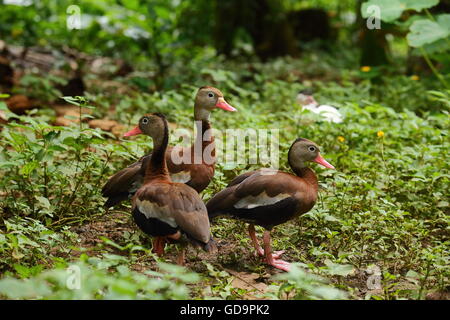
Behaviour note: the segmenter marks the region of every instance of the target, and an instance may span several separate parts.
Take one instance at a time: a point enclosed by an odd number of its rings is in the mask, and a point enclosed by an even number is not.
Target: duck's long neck
[[[205,149],[212,144],[211,149],[208,154],[215,158],[215,151],[214,138],[212,134],[212,129],[211,125],[209,121],[210,112],[200,108],[196,107],[194,108],[195,112],[194,117],[197,131],[196,136],[193,147],[196,157],[202,157],[203,161],[204,161],[203,157]]]
[[[307,167],[305,163],[303,162],[295,162],[290,160],[292,159],[288,159],[291,168],[295,174],[299,177],[303,179],[307,182],[313,187],[316,192],[318,191],[318,181],[317,177],[315,173],[311,168]]]
[[[214,138],[212,134],[212,128],[210,122],[207,120],[196,120],[195,122],[197,130],[195,142],[201,144],[203,149],[208,145],[213,142],[214,142]]]
[[[163,135],[158,136],[153,138],[154,143],[154,147],[150,161],[149,166],[148,164],[145,172],[144,183],[148,182],[155,179],[169,179],[169,175],[165,155],[168,144],[168,127],[166,121],[164,121],[164,130]]]

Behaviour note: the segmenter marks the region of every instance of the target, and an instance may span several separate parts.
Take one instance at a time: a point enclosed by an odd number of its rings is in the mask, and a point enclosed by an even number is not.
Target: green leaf
[[[446,51],[450,50],[450,42],[446,39],[441,39],[432,43],[426,44],[422,47],[420,48],[423,48],[427,54],[433,55],[433,58],[437,59],[437,54],[441,53],[445,53]],[[413,53],[416,55],[421,56],[422,54],[419,49],[414,49]]]
[[[448,208],[449,206],[449,202],[445,201],[440,201],[437,203],[437,207],[442,208]]]
[[[34,298],[38,296],[48,295],[51,291],[46,283],[42,281],[26,281],[10,278],[5,278],[0,281],[0,293],[10,298],[15,299],[19,298],[23,299],[30,298]]]
[[[420,11],[424,9],[432,7],[438,4],[439,2],[439,0],[401,0],[401,2],[405,3],[405,4],[408,9],[412,9],[416,11]]]
[[[406,274],[405,277],[409,278],[420,279],[421,276],[417,272],[413,270],[409,270]]]
[[[378,6],[380,10],[380,20],[387,22],[391,22],[395,20],[400,17],[404,9],[400,0],[372,0],[362,4],[361,9],[361,14],[363,18],[367,18],[373,14],[371,10],[369,10],[371,6]]]
[[[354,272],[354,268],[352,265],[346,264],[337,264],[327,259],[326,261],[325,259],[325,263],[327,267],[326,272],[329,274],[333,275],[346,276],[351,274]]]
[[[450,36],[450,14],[444,14],[438,16],[436,22],[426,19],[416,20],[410,27],[410,31],[407,36],[407,39],[410,46],[415,47],[421,47],[427,44],[430,44],[446,38]]]
[[[399,18],[405,10],[411,10],[420,11],[425,8],[429,8],[438,4],[439,0],[370,0],[362,4],[361,9],[361,14],[363,18],[367,18],[373,14],[368,8],[371,6],[375,6],[379,7],[380,11],[380,19],[385,22],[392,22]]]
[[[51,131],[47,133],[43,136],[44,140],[48,141],[48,142],[50,141],[59,135],[60,133],[55,131]]]
[[[30,274],[30,269],[28,267],[18,264],[13,264],[14,268],[18,274],[21,278],[27,278]]]
[[[21,168],[20,173],[25,176],[29,176],[38,166],[39,168],[39,163],[36,161],[31,161],[26,164]]]
[[[48,199],[42,196],[35,196],[35,197],[39,202],[42,206],[44,208],[48,209],[52,206],[51,205]]]

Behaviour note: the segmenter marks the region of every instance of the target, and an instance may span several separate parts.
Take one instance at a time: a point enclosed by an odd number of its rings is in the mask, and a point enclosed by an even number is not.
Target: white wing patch
[[[170,175],[172,182],[182,183],[186,183],[191,180],[191,176],[190,171],[183,171],[173,174]]]
[[[273,197],[268,196],[266,192],[264,192],[256,196],[249,196],[241,199],[233,206],[237,209],[250,209],[262,206],[266,206],[271,205],[290,197],[292,195],[282,193],[277,195]]]
[[[174,218],[169,215],[169,210],[168,206],[165,206],[161,207],[156,204],[146,200],[142,201],[138,200],[137,198],[136,203],[136,204],[140,212],[145,215],[147,219],[151,218],[155,218],[164,222],[170,225],[172,227],[176,229],[177,225]]]

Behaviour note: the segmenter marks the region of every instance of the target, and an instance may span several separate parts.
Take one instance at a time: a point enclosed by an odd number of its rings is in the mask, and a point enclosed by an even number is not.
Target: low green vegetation
[[[205,34],[188,35],[177,31],[184,30],[178,16],[189,13],[189,5],[177,5],[176,1],[161,2],[153,14],[158,17],[152,25],[141,25],[147,33],[159,36],[154,47],[148,47],[152,41],[125,37],[119,23],[116,0],[93,6],[90,13],[109,16],[118,28],[110,34],[97,25],[79,31],[86,39],[98,35],[97,42],[72,39],[70,45],[89,54],[99,54],[131,60],[136,56],[135,71],[119,76],[113,59],[103,62],[103,72],[85,72],[86,95],[62,98],[60,86],[67,83],[67,61],[62,57],[57,69],[45,74],[31,67],[8,95],[24,94],[38,101],[38,108],[18,115],[7,108],[7,95],[0,95],[0,114],[6,123],[0,126],[0,298],[11,299],[255,299],[423,299],[435,293],[448,293],[450,273],[449,162],[450,93],[445,59],[426,46],[424,55],[440,68],[438,73],[409,74],[405,69],[407,38],[392,40],[394,62],[381,66],[359,66],[360,50],[344,39],[325,48],[313,45],[299,56],[276,58],[263,62],[246,49],[242,39],[233,59],[220,55],[210,46],[204,46]],[[193,98],[198,86],[213,85],[223,92],[227,101],[238,109],[238,113],[212,112],[211,122],[214,129],[280,129],[280,167],[289,172],[286,156],[289,146],[299,136],[319,143],[323,155],[337,170],[330,170],[313,165],[320,182],[319,201],[310,212],[273,230],[273,248],[285,251],[283,258],[294,263],[290,273],[280,274],[255,257],[244,223],[220,218],[212,224],[212,232],[219,244],[219,253],[213,256],[189,248],[186,267],[174,266],[177,246],[167,245],[165,258],[158,258],[151,251],[151,241],[132,223],[130,202],[109,210],[104,209],[101,187],[111,175],[134,161],[153,148],[149,138],[140,136],[131,139],[88,125],[90,119],[116,120],[125,130],[134,126],[143,113],[162,111],[167,117],[172,127],[193,129]],[[45,30],[64,18],[64,14],[34,30],[24,8],[9,7],[10,12],[24,15],[22,29],[11,20],[0,27],[11,34],[8,40],[26,46],[41,42]],[[315,100],[339,108],[344,117],[343,123],[337,124],[322,121],[299,106],[296,100],[297,92],[308,87],[315,90]],[[232,177],[260,166],[218,163],[214,179],[202,195],[204,202],[225,187]],[[139,14],[148,14],[149,8],[138,5],[139,1],[122,1],[130,11],[125,24],[140,24]],[[66,115],[69,125],[56,125],[55,104],[70,104],[79,116]],[[55,34],[40,45],[59,48],[66,39],[68,30],[55,29]],[[185,49],[196,41],[201,43],[191,51]],[[130,48],[128,53],[113,51],[119,47]],[[16,30],[23,30],[23,38],[14,37]],[[449,40],[444,37],[435,40],[442,44]]]
[[[449,122],[446,92],[428,92],[425,84],[402,76],[396,76],[403,87],[376,85],[367,80],[356,82],[314,81],[318,100],[338,106],[346,118],[343,124],[333,124],[316,121],[295,103],[296,92],[303,87],[288,75],[296,66],[289,60],[280,60],[268,65],[257,65],[251,81],[240,81],[244,74],[226,69],[209,69],[198,82],[211,84],[222,89],[230,102],[238,108],[239,114],[212,114],[214,128],[280,128],[281,168],[288,170],[285,158],[290,143],[297,137],[304,137],[320,143],[325,157],[338,169],[333,171],[316,168],[321,185],[320,200],[312,211],[299,219],[275,228],[274,247],[286,249],[289,260],[299,262],[303,270],[329,278],[332,285],[351,297],[386,299],[399,298],[422,298],[430,290],[444,289],[448,285],[449,245],[448,193],[449,177],[447,157],[449,148],[448,130]],[[111,174],[151,148],[147,139],[139,138],[133,141],[118,141],[99,129],[91,129],[83,122],[66,127],[50,125],[52,116],[44,109],[25,116],[15,116],[1,104],[11,121],[1,130],[0,177],[2,196],[3,226],[0,236],[0,266],[6,277],[0,283],[7,297],[88,298],[134,297],[149,298],[165,297],[169,298],[186,297],[186,293],[154,293],[139,285],[129,287],[130,293],[117,294],[110,281],[115,277],[125,284],[141,277],[126,268],[136,260],[156,260],[149,252],[149,240],[132,224],[127,206],[121,209],[132,228],[131,232],[120,234],[112,246],[125,258],[120,260],[123,269],[110,269],[112,276],[102,268],[98,269],[98,263],[110,264],[117,258],[104,255],[111,250],[111,244],[104,238],[92,257],[78,260],[79,253],[91,249],[79,246],[80,239],[74,226],[87,224],[100,218],[116,219],[102,207],[101,186]],[[196,86],[192,85],[161,93],[139,94],[131,90],[127,96],[109,103],[116,103],[119,110],[112,116],[133,123],[145,112],[161,111],[181,127],[191,128],[192,98]],[[228,239],[227,244],[236,246],[235,250],[207,260],[217,269],[230,268],[262,275],[271,271],[253,257],[243,223],[222,219],[213,226],[213,233],[217,239]],[[321,295],[310,291],[300,279],[309,275],[295,276],[296,268],[292,275],[269,279],[271,297],[283,297],[283,292],[296,292],[286,297],[341,297],[341,295]],[[61,286],[61,269],[73,263],[99,279],[98,286],[88,287],[84,293],[71,292]],[[199,261],[194,269],[203,277],[201,281],[211,282],[210,296],[233,298],[243,297],[246,292],[232,291],[223,297],[221,290],[227,290],[229,275],[225,272],[223,285],[215,284],[222,278],[210,274]],[[205,201],[224,186],[233,176],[252,168],[248,164],[227,171],[219,163],[215,179],[203,194]],[[38,287],[21,296],[7,288],[16,284],[10,277],[31,278],[32,284],[42,283],[42,288]],[[381,290],[369,291],[366,286],[367,272],[375,264],[381,272]],[[95,115],[102,116],[108,113],[105,97],[92,95]],[[390,98],[410,90],[411,94],[400,100],[394,110],[390,105]],[[193,289],[191,297],[201,297],[204,292]],[[420,111],[431,104],[438,112]],[[86,106],[85,100],[72,100],[74,104]],[[313,277],[307,281],[328,287]],[[351,77],[352,71],[343,71],[344,76]]]

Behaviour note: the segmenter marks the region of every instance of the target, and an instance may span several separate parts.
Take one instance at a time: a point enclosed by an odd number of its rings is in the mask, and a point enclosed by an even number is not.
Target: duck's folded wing
[[[224,214],[224,209],[228,208],[234,204],[237,198],[234,196],[234,192],[237,186],[257,172],[258,171],[251,171],[240,175],[236,177],[228,184],[226,188],[217,193],[208,201],[206,205],[208,211],[208,215],[211,219],[219,215]]]
[[[194,239],[204,243],[208,243],[211,237],[209,220],[205,206],[194,189],[182,184],[168,184],[165,186],[158,185],[157,189],[150,184],[143,192],[138,194],[135,201],[137,208],[148,218],[156,218],[174,227],[177,227]]]
[[[227,187],[231,187],[231,186],[239,184],[249,177],[257,172],[258,171],[249,171],[251,172],[247,172],[236,177],[227,185]]]
[[[260,171],[256,171],[241,182],[226,188],[215,195],[207,204],[208,213],[211,218],[218,215],[230,213],[236,210],[243,209],[252,209],[263,206],[271,205],[290,197],[295,193],[295,187],[292,180],[291,175],[285,173],[279,172],[272,174],[265,174]]]
[[[102,196],[108,198],[105,204],[106,207],[111,207],[132,196],[141,185],[143,180],[145,164],[151,157],[151,153],[141,158],[136,162],[125,168],[121,170],[108,179],[107,183],[103,186],[102,191]]]

